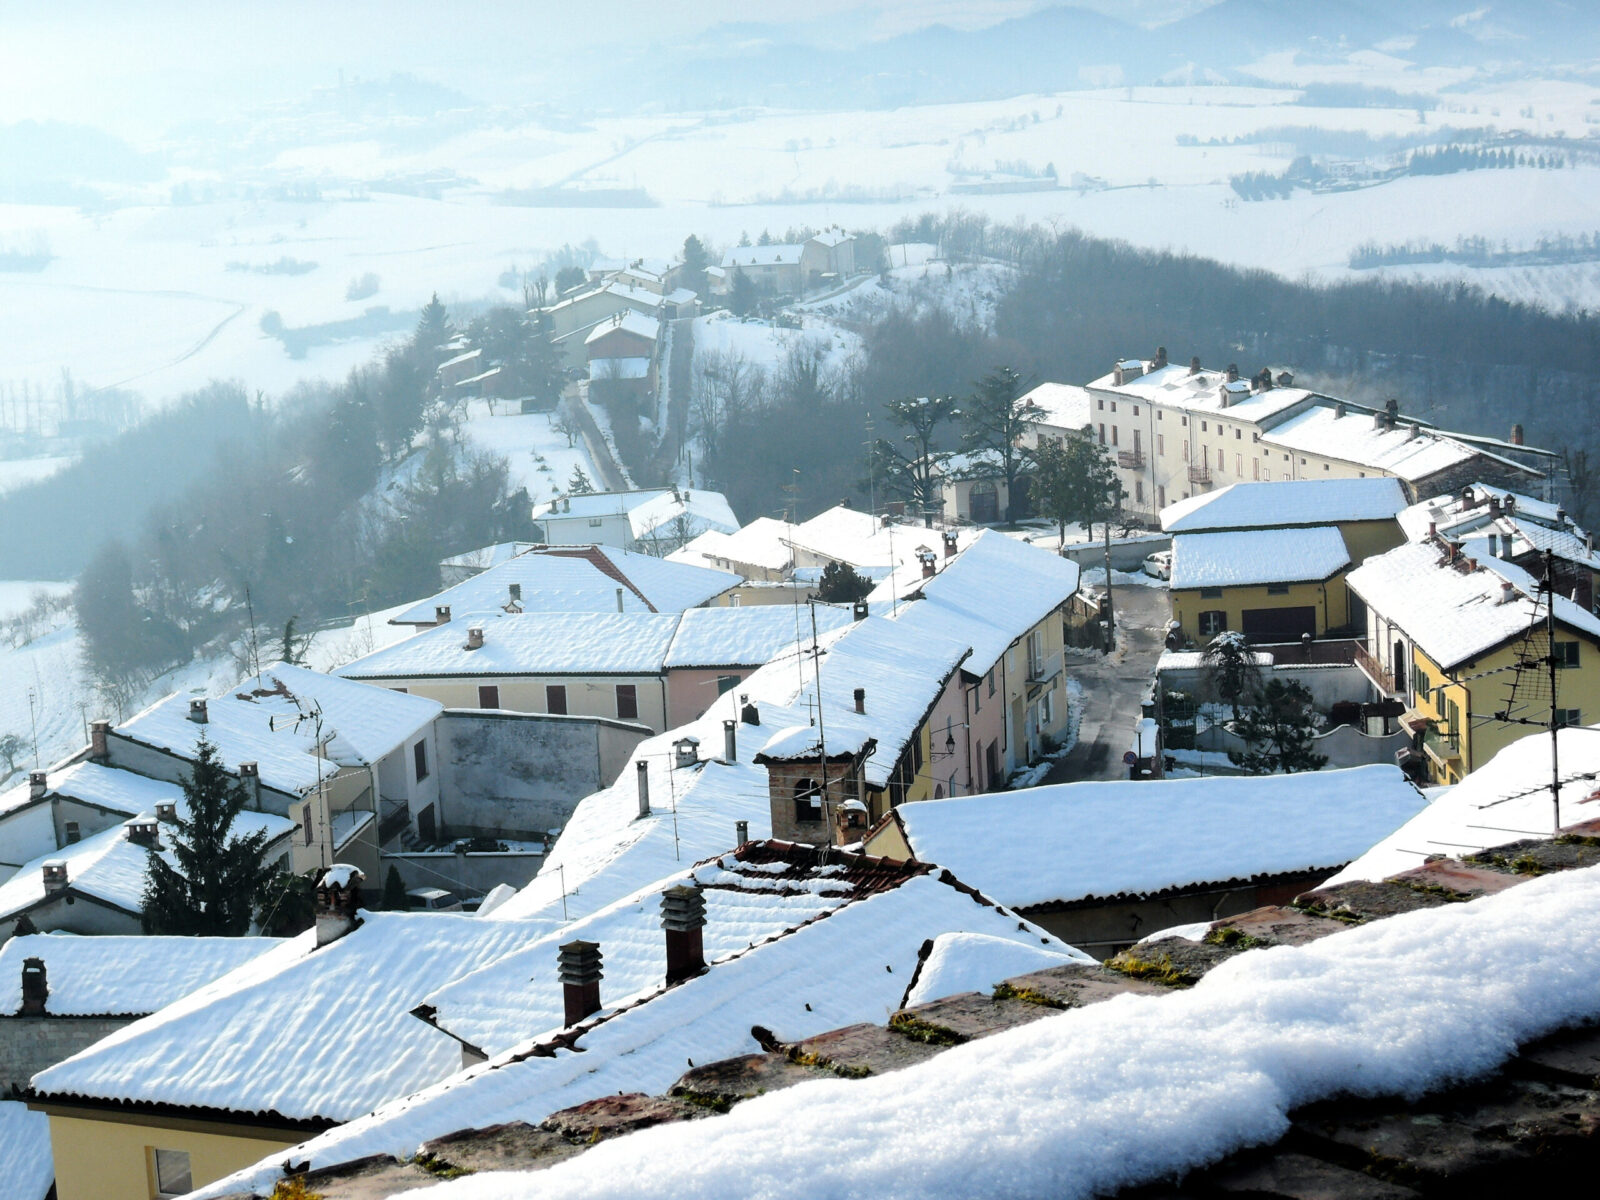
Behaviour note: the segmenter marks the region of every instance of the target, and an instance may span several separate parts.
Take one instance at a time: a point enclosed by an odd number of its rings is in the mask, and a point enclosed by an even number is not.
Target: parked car
[[[406,893],[409,907],[413,910],[463,912],[463,905],[449,891],[435,887],[410,888]]]
[[[1171,551],[1160,551],[1150,555],[1144,560],[1143,569],[1144,573],[1158,579],[1165,580],[1171,580],[1172,555]]]

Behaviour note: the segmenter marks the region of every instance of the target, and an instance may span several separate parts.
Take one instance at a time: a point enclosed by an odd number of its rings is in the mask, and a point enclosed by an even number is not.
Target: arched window
[[[816,781],[808,777],[802,777],[795,782],[793,791],[794,803],[794,818],[796,823],[819,823],[823,820],[821,790]]]

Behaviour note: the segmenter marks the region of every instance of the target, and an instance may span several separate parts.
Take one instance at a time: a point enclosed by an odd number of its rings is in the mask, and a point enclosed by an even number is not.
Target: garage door
[[[1243,610],[1242,615],[1243,632],[1249,640],[1259,642],[1298,641],[1303,633],[1315,634],[1316,622],[1316,610],[1314,606],[1253,610]]]

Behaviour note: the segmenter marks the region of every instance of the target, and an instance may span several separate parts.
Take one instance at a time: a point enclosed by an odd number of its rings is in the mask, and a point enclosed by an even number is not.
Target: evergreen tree
[[[1235,732],[1247,742],[1247,751],[1229,751],[1229,760],[1250,774],[1289,773],[1319,770],[1327,764],[1328,756],[1312,752],[1315,730],[1312,694],[1302,683],[1271,680],[1263,688],[1257,700],[1235,724]]]
[[[571,265],[559,269],[556,274],[554,282],[555,296],[557,300],[566,293],[582,286],[587,280],[587,272],[581,266]]]
[[[291,616],[285,621],[278,656],[281,661],[292,665],[302,661],[307,639],[298,637],[296,629],[298,616]]]
[[[592,482],[582,468],[581,464],[575,464],[573,471],[567,483],[567,492],[574,495],[592,494],[596,490]]]
[[[1224,631],[1213,639],[1202,651],[1202,666],[1207,690],[1218,700],[1231,705],[1234,721],[1239,721],[1241,703],[1258,688],[1260,681],[1259,667],[1243,635],[1235,631]]]
[[[1126,495],[1107,451],[1093,443],[1087,436],[1075,435],[1058,444],[1055,440],[1043,440],[1029,455],[1035,467],[1029,496],[1038,514],[1058,523],[1058,534],[1065,543],[1065,524],[1074,523],[1091,533],[1093,522],[1109,520],[1119,509],[1121,499]]]
[[[27,912],[23,912],[16,922],[13,931],[13,937],[19,937],[38,934],[39,930]]]
[[[683,246],[683,262],[681,277],[684,286],[704,296],[709,288],[706,269],[709,264],[709,258],[703,244],[697,236],[691,234],[686,239]]]
[[[104,676],[119,678],[145,663],[147,655],[143,642],[144,620],[134,595],[132,560],[120,542],[108,542],[102,546],[80,574],[73,595],[78,627],[84,638],[89,659],[98,673]]]
[[[832,604],[852,604],[856,601],[865,599],[873,587],[872,581],[858,573],[850,564],[831,560],[825,567],[819,582],[817,599]]]
[[[1011,367],[999,367],[976,383],[974,393],[962,406],[961,413],[965,426],[963,445],[969,452],[988,451],[994,455],[1006,486],[1007,502],[1004,518],[1008,524],[1024,511],[1018,495],[1019,476],[1025,463],[1025,453],[1018,444],[1026,430],[1038,421],[1042,411],[1022,396],[1022,380]]]
[[[889,490],[907,499],[921,512],[925,524],[931,526],[933,514],[942,510],[942,479],[951,454],[937,447],[940,431],[959,413],[955,397],[938,397],[907,397],[889,401],[884,406],[890,422],[904,431],[900,439],[907,449],[902,450],[886,439],[878,439],[873,446],[874,469]]]
[[[738,317],[748,316],[755,309],[757,302],[757,291],[753,282],[737,265],[730,286],[728,298],[729,309]]]
[[[391,863],[385,876],[381,898],[381,907],[387,911],[398,911],[408,908],[409,902],[404,882],[396,866]]]
[[[421,309],[417,326],[413,338],[413,344],[425,354],[431,352],[436,355],[440,347],[449,340],[451,333],[447,311],[435,292],[428,303]]]
[[[273,872],[263,887],[257,907],[257,924],[262,936],[291,937],[310,928],[315,921],[315,889],[312,879],[279,869]]]
[[[153,849],[148,854],[142,921],[146,934],[240,936],[248,933],[257,901],[261,898],[273,873],[261,862],[268,836],[263,829],[243,837],[229,837],[235,818],[248,804],[248,795],[239,780],[230,778],[212,743],[201,733],[191,773],[182,783],[186,811],[168,832],[176,868]]]

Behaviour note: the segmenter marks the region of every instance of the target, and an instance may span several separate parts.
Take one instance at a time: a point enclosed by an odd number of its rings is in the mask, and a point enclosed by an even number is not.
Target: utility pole
[[[1550,692],[1550,741],[1554,821],[1553,832],[1558,834],[1561,828],[1560,798],[1561,784],[1559,769],[1559,742],[1560,714],[1558,704],[1557,684],[1559,667],[1555,642],[1556,627],[1554,614],[1555,574],[1553,550],[1545,550],[1545,574],[1540,586],[1546,605],[1546,624],[1547,664]]]
[[[1106,578],[1105,623],[1106,640],[1104,653],[1108,656],[1113,653],[1115,641],[1115,623],[1112,584],[1111,533],[1111,520],[1109,512],[1105,519],[1104,542],[1104,555]]]

